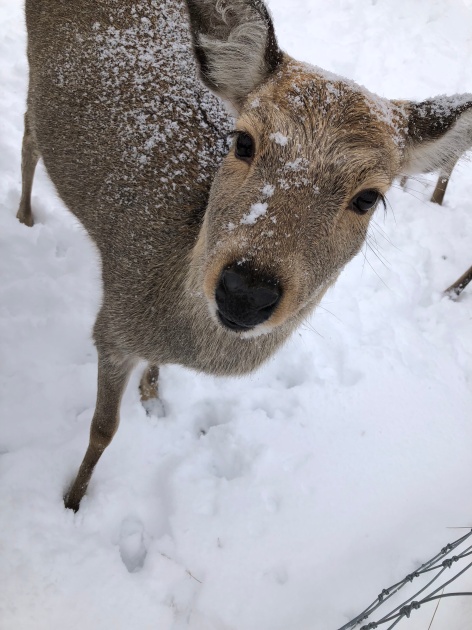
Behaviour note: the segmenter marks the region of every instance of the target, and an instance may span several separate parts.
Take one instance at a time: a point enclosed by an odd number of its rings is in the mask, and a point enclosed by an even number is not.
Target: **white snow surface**
[[[472,166],[464,161],[455,170],[442,208],[428,202],[435,177],[410,180],[406,193],[395,185],[388,195],[388,211],[378,210],[362,253],[348,266],[311,319],[264,368],[244,379],[216,379],[171,366],[161,370],[161,391],[166,414],[159,418],[147,416],[139,400],[137,370],[123,399],[120,429],[98,466],[78,514],[63,509],[62,496],[84,455],[96,390],[96,355],[90,333],[101,296],[98,257],[84,230],[62,205],[40,164],[32,197],[37,224],[30,230],[15,219],[20,193],[20,151],[27,78],[24,21],[18,0],[3,0],[0,4],[0,466],[0,627],[4,630],[335,630],[364,608],[385,587],[403,577],[467,530],[453,528],[472,526],[472,296],[470,286],[456,303],[444,297],[441,292],[472,264]],[[280,43],[293,56],[355,80],[383,96],[417,100],[444,93],[472,92],[472,3],[468,0],[272,0],[271,6]],[[435,630],[466,630],[472,626],[472,598],[442,600],[431,628]],[[398,625],[406,630],[427,630],[435,609],[429,604]],[[449,588],[453,591],[472,591],[472,571]]]

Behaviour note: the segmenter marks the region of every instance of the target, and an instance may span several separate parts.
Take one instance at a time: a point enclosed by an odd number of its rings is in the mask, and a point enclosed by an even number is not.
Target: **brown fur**
[[[118,0],[59,2],[55,0],[26,0],[30,78],[23,161],[24,191],[18,217],[31,224],[29,197],[37,156],[41,155],[60,196],[84,226],[100,252],[104,296],[93,332],[99,359],[97,404],[92,424],[90,444],[76,480],[66,498],[66,506],[77,510],[95,465],[117,428],[120,402],[130,371],[143,358],[153,366],[141,384],[144,399],[157,394],[157,367],[172,362],[216,375],[242,374],[255,369],[275,351],[311,311],[364,241],[373,209],[361,216],[349,208],[352,198],[362,190],[374,189],[383,194],[414,157],[419,138],[408,137],[410,106],[379,99],[354,84],[293,60],[278,49],[269,15],[260,0],[189,0],[192,40],[183,0]],[[229,330],[216,319],[215,288],[226,266],[245,261],[255,273],[276,278],[283,296],[269,320],[244,334]],[[202,79],[223,98],[237,111],[236,129],[251,133],[256,147],[252,164],[239,160],[224,140],[233,124],[218,99],[199,81],[190,43],[194,44]],[[444,137],[467,108],[462,101],[460,111],[451,112],[441,135],[434,126],[434,137]],[[428,151],[428,167],[444,158],[432,158]],[[264,211],[251,218],[255,206]]]

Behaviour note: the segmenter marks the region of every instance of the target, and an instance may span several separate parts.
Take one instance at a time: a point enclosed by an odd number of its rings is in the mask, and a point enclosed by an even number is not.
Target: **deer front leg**
[[[24,119],[24,133],[22,147],[22,192],[19,209],[17,213],[17,219],[26,225],[31,227],[34,223],[31,208],[31,194],[35,170],[39,157],[39,153],[32,131],[28,112],[26,112]]]
[[[65,507],[76,512],[79,508],[80,502],[86,491],[95,466],[105,449],[110,443],[119,425],[119,409],[123,393],[135,361],[129,358],[119,358],[104,353],[98,348],[99,359],[98,364],[98,389],[96,406],[91,426],[89,445],[75,480],[64,498]]]

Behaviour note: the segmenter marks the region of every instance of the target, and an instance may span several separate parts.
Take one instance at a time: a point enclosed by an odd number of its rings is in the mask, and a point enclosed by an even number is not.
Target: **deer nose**
[[[277,281],[260,277],[254,272],[243,266],[233,266],[225,269],[221,275],[215,293],[215,297],[218,309],[217,313],[221,323],[232,330],[241,331],[251,329],[269,319],[280,300],[282,294]]]

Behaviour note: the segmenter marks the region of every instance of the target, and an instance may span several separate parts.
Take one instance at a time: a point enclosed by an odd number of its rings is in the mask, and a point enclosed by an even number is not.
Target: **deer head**
[[[222,326],[244,336],[269,332],[278,326],[293,325],[313,309],[345,265],[358,252],[365,239],[370,220],[396,176],[436,170],[472,146],[472,95],[436,98],[420,103],[390,101],[376,96],[355,83],[293,59],[279,49],[269,13],[261,0],[187,0],[195,55],[202,82],[225,102],[235,117],[234,141],[214,180],[201,232],[193,253],[189,284],[202,286],[211,312]]]

